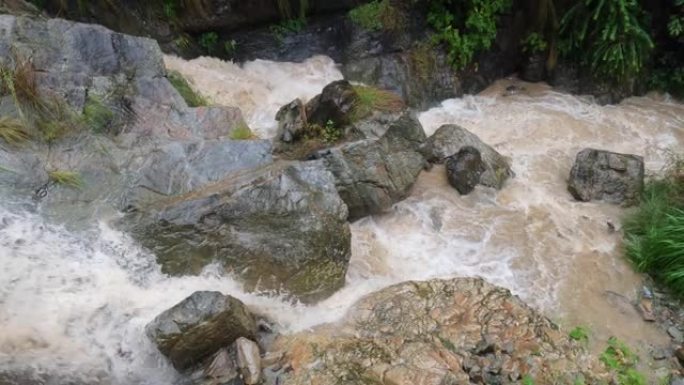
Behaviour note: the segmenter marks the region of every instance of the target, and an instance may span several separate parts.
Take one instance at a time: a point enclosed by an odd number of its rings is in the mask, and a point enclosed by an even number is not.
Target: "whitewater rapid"
[[[587,146],[643,155],[649,175],[660,172],[672,153],[684,151],[684,105],[658,95],[628,99],[615,106],[597,106],[591,99],[558,93],[544,86],[503,79],[479,95],[448,100],[419,116],[428,135],[445,123],[461,124],[511,159],[516,176],[499,192],[481,187],[463,198],[447,185],[442,166],[420,175],[411,196],[386,214],[365,218],[352,224],[352,256],[345,287],[325,301],[311,306],[295,305],[278,298],[245,293],[235,279],[218,275],[218,268],[210,266],[198,277],[169,277],[162,274],[152,255],[140,247],[132,238],[106,225],[111,218],[103,218],[88,231],[74,232],[47,221],[39,212],[29,212],[23,202],[0,202],[0,254],[3,263],[0,278],[0,369],[30,370],[80,378],[87,383],[144,384],[157,385],[174,383],[180,378],[144,335],[144,327],[153,317],[197,290],[215,290],[241,298],[254,312],[272,318],[282,333],[294,332],[339,319],[354,302],[366,294],[401,280],[477,275],[505,287],[565,325],[588,324],[597,335],[615,334],[629,342],[656,341],[664,337],[653,327],[623,313],[605,299],[606,290],[633,299],[641,280],[621,258],[620,233],[610,231],[608,223],[618,226],[625,210],[605,203],[575,203],[566,191],[566,179],[576,152]],[[241,107],[250,126],[263,138],[274,135],[276,110],[296,97],[309,100],[328,82],[343,77],[330,58],[316,57],[301,63],[250,62],[243,67],[203,57],[189,62],[166,56],[167,67],[178,70],[215,103]],[[515,84],[515,94],[506,90]]]

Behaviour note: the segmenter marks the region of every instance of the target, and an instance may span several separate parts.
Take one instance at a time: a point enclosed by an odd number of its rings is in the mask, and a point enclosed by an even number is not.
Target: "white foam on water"
[[[344,78],[332,59],[324,56],[316,56],[299,63],[289,63],[258,60],[247,62],[241,65],[209,57],[202,57],[188,61],[168,55],[164,58],[167,69],[177,71],[184,75],[193,85],[197,89],[213,103],[220,105],[236,106],[240,108],[248,124],[255,134],[263,139],[275,136],[277,126],[275,116],[279,108],[297,98],[305,102],[321,92],[322,88],[329,83]]]

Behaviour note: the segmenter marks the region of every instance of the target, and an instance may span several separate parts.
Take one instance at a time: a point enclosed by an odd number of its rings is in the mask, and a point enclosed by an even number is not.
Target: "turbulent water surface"
[[[290,304],[279,299],[245,293],[234,279],[219,276],[211,267],[198,277],[171,278],[162,275],[153,257],[124,234],[109,228],[106,217],[83,233],[68,232],[17,202],[0,204],[0,255],[3,263],[0,278],[0,369],[14,368],[30,372],[80,376],[85,383],[96,383],[99,378],[115,384],[169,384],[177,375],[144,336],[143,328],[153,317],[196,290],[217,290],[240,298],[252,308],[276,321],[283,332],[292,332],[338,319],[359,296],[401,280],[478,275],[505,287],[568,327],[580,323],[590,326],[598,340],[614,334],[634,344],[663,342],[664,337],[652,326],[641,321],[626,301],[635,297],[641,280],[621,258],[620,234],[611,230],[611,225],[618,227],[625,210],[608,204],[574,202],[566,190],[566,179],[576,152],[586,146],[644,155],[648,173],[660,172],[672,152],[684,150],[684,106],[658,96],[631,98],[616,106],[599,106],[586,99],[554,92],[547,87],[502,80],[479,95],[444,101],[440,106],[419,115],[428,135],[445,123],[457,123],[474,132],[511,160],[516,176],[499,193],[482,187],[463,198],[447,185],[442,166],[422,174],[411,196],[386,214],[363,219],[353,224],[353,254],[345,287],[330,298],[312,307]],[[262,137],[273,135],[277,108],[297,97],[310,99],[329,81],[342,78],[332,60],[320,56],[299,64],[256,61],[242,67],[206,58],[188,62],[167,56],[167,66],[180,71],[216,103],[240,106],[253,129]],[[512,82],[519,86],[513,95],[505,90]]]

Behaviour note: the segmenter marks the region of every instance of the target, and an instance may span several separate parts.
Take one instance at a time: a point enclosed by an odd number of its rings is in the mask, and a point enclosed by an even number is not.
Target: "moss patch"
[[[245,124],[241,124],[231,132],[230,137],[231,139],[236,140],[242,140],[255,139],[256,137],[252,132],[249,127]]]

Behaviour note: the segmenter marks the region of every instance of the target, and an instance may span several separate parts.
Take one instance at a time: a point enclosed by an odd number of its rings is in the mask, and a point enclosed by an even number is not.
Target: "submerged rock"
[[[577,154],[575,162],[570,173],[568,184],[568,189],[575,199],[582,201],[601,200],[611,203],[631,205],[637,202],[644,183],[644,165],[642,157],[628,154],[622,154],[593,149],[584,149]]]
[[[573,383],[578,376],[584,375],[588,383],[602,371],[593,367],[597,362],[583,353],[550,321],[525,304],[507,290],[489,284],[480,279],[459,278],[448,280],[435,280],[424,282],[405,282],[366,296],[356,303],[339,324],[323,327],[316,331],[281,337],[275,347],[287,352],[281,365],[290,365],[293,371],[281,375],[281,383],[302,384],[367,383],[403,385],[426,384],[454,384],[467,383],[512,384],[527,375],[537,383]]]
[[[470,193],[480,181],[481,175],[486,169],[479,151],[475,148],[471,146],[467,146],[462,148],[455,154],[447,158],[446,165],[447,178],[450,185],[456,189],[460,194],[465,195]]]
[[[480,138],[463,128],[456,125],[443,125],[431,136],[426,140],[425,144],[421,147],[421,151],[427,160],[436,163],[442,163],[449,157],[457,153],[463,148],[467,146],[471,147],[479,151],[485,169],[480,177],[479,184],[497,189],[501,189],[507,179],[513,175],[507,160],[500,154],[490,146],[482,142]]]
[[[349,219],[354,220],[369,215],[386,211],[393,204],[407,197],[425,163],[422,156],[417,150],[426,137],[422,127],[413,113],[406,112],[390,124],[383,136],[376,140],[368,139],[344,144],[333,148],[320,151],[316,156],[324,160],[325,167],[335,176],[335,184],[340,196],[349,208]]]
[[[174,274],[199,273],[208,263],[217,262],[244,279],[248,289],[283,290],[305,301],[313,301],[327,296],[343,286],[350,250],[351,237],[347,217],[347,208],[336,191],[334,178],[320,161],[301,163],[283,162],[236,174],[190,192],[154,202],[129,215],[126,220],[134,235],[146,246],[154,250],[164,272]]]
[[[256,334],[256,325],[254,320],[245,305],[237,299],[217,292],[200,291],[196,292],[173,307],[167,310],[155,318],[146,328],[147,335],[152,339],[163,354],[167,356],[175,367],[180,370],[188,368],[233,342],[240,337],[254,338]]]

